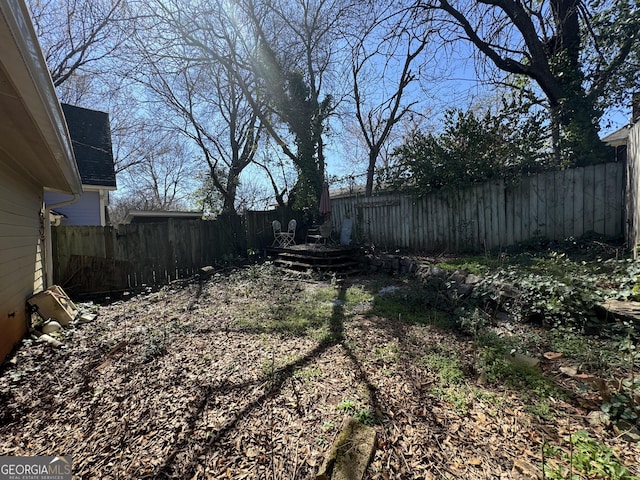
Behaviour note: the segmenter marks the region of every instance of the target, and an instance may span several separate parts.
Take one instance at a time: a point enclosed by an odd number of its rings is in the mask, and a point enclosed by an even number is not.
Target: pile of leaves
[[[631,479],[639,477],[640,447],[619,435],[608,422],[594,422],[591,413],[600,411],[602,400],[590,383],[560,371],[578,361],[599,376],[609,367],[587,362],[582,345],[550,360],[543,356],[540,368],[521,367],[509,361],[514,351],[532,354],[563,346],[538,326],[494,321],[474,337],[460,330],[455,317],[421,304],[421,287],[413,278],[381,276],[322,281],[288,276],[267,264],[216,275],[205,281],[180,282],[96,308],[98,318],[65,331],[61,350],[28,338],[0,372],[0,455],[71,455],[76,478],[204,478],[313,479],[347,415],[373,426],[378,434],[375,453],[366,475],[366,479],[543,478],[602,478]]]

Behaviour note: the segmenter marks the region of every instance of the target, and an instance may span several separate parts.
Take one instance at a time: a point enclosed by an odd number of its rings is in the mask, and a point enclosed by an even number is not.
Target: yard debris
[[[61,287],[54,285],[46,290],[35,295],[28,299],[28,304],[33,308],[44,318],[56,320],[61,326],[68,326],[75,318],[78,312],[77,308]]]
[[[77,320],[78,323],[87,323],[92,322],[97,318],[97,314],[93,313],[85,312],[86,313],[81,313]]]
[[[59,322],[52,320],[50,320],[44,324],[43,325],[41,329],[44,334],[54,333],[59,331],[63,328],[62,327]]]
[[[620,318],[624,320],[629,320],[635,322],[640,323],[640,302],[634,301],[624,301],[612,299],[609,299],[598,306],[600,312],[604,312],[604,315],[613,318]]]
[[[40,333],[34,330],[34,334],[36,334],[37,339],[41,342],[45,342],[56,348],[61,348],[64,344],[58,340],[49,335],[45,333]]]
[[[611,423],[610,419],[608,414],[600,410],[591,411],[587,416],[587,419],[590,425],[594,427],[608,427]]]
[[[216,269],[212,266],[204,266],[199,269],[199,272],[200,278],[204,279],[208,278],[214,274]]]
[[[563,353],[559,352],[549,352],[551,351],[543,353],[544,358],[551,361],[557,360],[563,357]]]
[[[106,356],[107,358],[100,364],[96,368],[96,370],[100,370],[109,365],[114,354],[120,351],[125,348],[127,344],[127,340],[122,340],[112,347],[109,351]]]
[[[513,365],[525,367],[530,368],[538,368],[540,365],[540,360],[517,352],[514,352],[509,354],[505,355],[505,360],[506,360]]]

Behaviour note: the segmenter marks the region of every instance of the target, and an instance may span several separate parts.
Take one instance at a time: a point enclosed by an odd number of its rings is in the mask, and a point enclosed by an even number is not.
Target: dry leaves
[[[471,395],[466,414],[459,414],[447,401],[434,394],[434,378],[420,361],[436,345],[447,345],[468,363],[474,358],[473,346],[468,340],[429,326],[412,325],[344,310],[340,319],[344,339],[325,342],[311,335],[298,336],[256,332],[234,327],[234,319],[251,311],[253,302],[285,302],[288,295],[319,285],[292,279],[285,285],[271,277],[252,279],[232,276],[213,278],[201,288],[196,284],[175,284],[158,291],[100,307],[99,318],[70,332],[64,349],[55,350],[41,343],[26,342],[0,376],[0,455],[72,455],[76,478],[312,479],[347,413],[337,407],[346,398],[375,415],[378,443],[366,479],[537,478],[540,473],[542,439],[561,438],[557,425],[542,423],[528,413],[516,392],[498,391],[499,405]],[[572,414],[572,428],[589,426],[575,411],[576,406],[558,404],[559,409]],[[626,463],[639,460],[636,447],[620,451]]]

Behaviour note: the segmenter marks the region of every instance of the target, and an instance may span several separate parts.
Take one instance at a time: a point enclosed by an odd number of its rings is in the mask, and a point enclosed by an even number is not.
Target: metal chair
[[[333,229],[333,225],[331,219],[327,219],[325,222],[320,225],[312,226],[309,230],[308,229],[306,243],[322,244],[326,244],[333,243],[333,239],[331,238],[331,234]]]
[[[274,236],[274,241],[272,246],[276,246],[282,248],[292,245],[295,245],[295,231],[297,223],[295,219],[289,221],[287,230],[286,232],[282,231],[281,224],[278,220],[273,220],[272,225]]]

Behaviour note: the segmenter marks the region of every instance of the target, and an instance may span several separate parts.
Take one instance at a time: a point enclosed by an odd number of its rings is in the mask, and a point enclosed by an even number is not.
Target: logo
[[[56,456],[52,457],[48,456],[37,456],[33,457],[21,456],[0,456],[0,480],[72,480],[72,462],[70,456]]]

